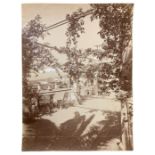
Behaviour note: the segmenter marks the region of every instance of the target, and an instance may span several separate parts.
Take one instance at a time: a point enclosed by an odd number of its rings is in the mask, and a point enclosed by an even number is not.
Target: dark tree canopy
[[[51,53],[51,51],[48,47],[37,44],[38,38],[43,38],[48,34],[44,31],[47,26],[41,23],[41,17],[38,15],[32,20],[23,28],[22,35],[22,45],[23,77],[23,81],[25,85],[27,83],[27,79],[31,72],[35,72],[46,67],[60,68],[67,73],[72,79],[76,81],[83,73],[90,81],[97,74],[99,81],[107,82],[107,88],[109,87],[113,88],[114,82],[119,89],[123,89],[122,84],[131,86],[131,69],[132,61],[128,61],[125,65],[122,59],[123,50],[124,52],[128,47],[130,42],[132,42],[132,14],[133,4],[91,4],[90,9],[91,15],[89,16],[91,21],[99,19],[100,32],[98,32],[100,36],[103,40],[103,44],[101,45],[101,49],[93,49],[89,48],[83,51],[77,48],[78,43],[78,39],[81,34],[85,32],[84,23],[85,12],[81,8],[71,14],[66,14],[66,20],[68,20],[68,27],[66,33],[67,39],[66,43],[66,47],[61,47],[57,48],[57,52],[66,54],[68,61],[62,67],[58,62]],[[95,58],[100,62],[97,64],[91,64],[87,65],[84,63],[90,56]],[[127,69],[122,69],[122,65],[127,66],[128,68],[128,72],[123,72]],[[131,90],[131,87],[128,87],[128,90]],[[112,80],[107,81],[108,78]]]
[[[113,60],[112,64],[111,73],[109,70],[109,74],[115,75],[116,78],[119,78],[120,82],[118,84],[120,85],[121,89],[126,89],[126,88],[121,86],[121,83],[125,81],[125,80],[128,81],[124,84],[127,85],[131,85],[131,79],[126,79],[122,78],[122,64],[123,66],[122,58],[123,52],[129,45],[132,39],[132,24],[133,8],[133,4],[91,4],[91,6],[94,10],[92,17],[91,15],[91,20],[99,19],[99,25],[101,29],[99,33],[104,42],[102,49],[107,52],[103,53],[105,54],[100,55],[100,59],[109,58]],[[130,69],[127,76],[131,75],[131,67],[132,63],[131,62],[128,64]],[[127,90],[130,89],[131,91],[131,87],[127,87]]]
[[[38,39],[40,38],[44,38],[47,34],[45,31],[44,33],[45,25],[41,23],[41,17],[38,15],[32,20],[23,28],[22,33],[22,56],[23,78],[23,95],[25,99],[29,99],[29,96],[31,92],[29,89],[28,82],[28,78],[30,77],[31,73],[33,73],[37,74],[39,70],[43,69],[48,66],[49,67],[55,67],[56,65],[59,66],[58,62],[57,61],[51,53],[50,49],[37,43]]]
[[[122,82],[124,86],[125,85],[131,85],[131,78],[128,78],[124,79],[124,77],[131,77],[131,65],[132,65],[131,61],[127,64],[130,66],[128,72],[126,76],[124,76],[124,70],[126,69],[122,69],[123,63],[122,59],[123,51],[128,47],[130,42],[131,42],[132,36],[132,13],[133,5],[131,4],[91,4],[90,6],[92,9],[92,14],[90,17],[91,21],[96,20],[94,19],[99,19],[99,25],[101,29],[100,28],[99,34],[103,40],[102,48],[101,50],[97,50],[89,48],[82,53],[84,54],[86,59],[89,55],[91,55],[95,57],[101,62],[98,67],[98,73],[100,78],[102,78],[106,80],[108,78],[113,78],[108,82],[107,89],[109,86],[113,88],[113,85],[114,81],[117,81],[117,88],[122,89],[131,90],[131,87],[122,87]],[[66,34],[68,38],[67,41],[67,46],[72,44],[76,46],[77,46],[77,40],[79,36],[80,38],[80,34],[84,33],[84,18],[78,18],[81,14],[81,16],[85,13],[80,9],[70,14],[72,15],[67,15],[66,18],[69,22],[68,28]],[[89,68],[87,72],[85,70],[87,77],[91,77],[88,73],[90,70]],[[79,51],[74,50],[74,52],[70,51],[72,53],[74,53],[74,55],[78,55],[77,52]],[[105,62],[102,60],[109,60],[109,62]],[[74,65],[76,69],[78,66]],[[103,70],[99,68],[104,68]],[[111,66],[110,68],[108,67]]]

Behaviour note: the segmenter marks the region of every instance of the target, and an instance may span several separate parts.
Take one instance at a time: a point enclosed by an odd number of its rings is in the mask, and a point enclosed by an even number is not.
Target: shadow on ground
[[[23,141],[22,147],[23,151],[28,151],[43,150],[41,151],[50,150],[97,150],[100,148],[99,147],[103,146],[111,139],[119,137],[121,133],[120,122],[120,113],[116,112],[106,112],[107,116],[106,120],[101,121],[97,123],[97,125],[92,126],[88,132],[84,135],[82,135],[83,132],[93,119],[94,118],[94,114],[90,115],[91,116],[87,118],[87,120],[85,115],[80,115],[80,113],[79,112],[75,112],[75,116],[71,119],[61,124],[59,128],[57,128],[55,124],[52,122],[48,120],[44,119],[36,120],[36,121],[29,124],[24,124],[24,128]]]
[[[112,112],[107,112],[107,119],[102,121],[98,122],[98,125],[94,126],[92,126],[90,130],[87,134],[82,137],[82,149],[87,150],[102,150],[100,149],[105,148],[107,143],[111,140],[115,138],[117,138],[119,139],[121,135],[121,130],[120,117],[120,113],[116,112],[110,113]]]

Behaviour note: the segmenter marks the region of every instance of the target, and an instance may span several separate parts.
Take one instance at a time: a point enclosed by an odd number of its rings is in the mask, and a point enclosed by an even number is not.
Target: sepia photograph
[[[133,114],[132,67],[132,30],[134,5],[131,3],[106,3],[74,4],[34,3],[25,3],[21,5],[22,11],[22,30],[21,34],[22,38],[22,115],[22,151],[124,151],[133,150]]]

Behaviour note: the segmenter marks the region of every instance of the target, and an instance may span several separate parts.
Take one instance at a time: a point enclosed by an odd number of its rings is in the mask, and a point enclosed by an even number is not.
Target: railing
[[[50,91],[45,91],[47,90],[43,91],[39,91],[38,94],[41,95],[50,95],[54,94],[58,92],[66,91],[70,91],[72,89],[70,88],[67,88],[63,89],[57,89]]]

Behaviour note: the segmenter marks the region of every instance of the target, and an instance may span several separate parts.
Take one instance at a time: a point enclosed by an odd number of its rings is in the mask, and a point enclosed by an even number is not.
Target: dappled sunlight
[[[87,112],[87,115],[92,115],[93,113],[94,117],[93,120],[91,122],[83,132],[82,135],[83,135],[89,132],[90,128],[95,125],[98,125],[97,122],[103,120],[105,120],[106,116],[107,115],[103,115],[101,111],[97,111],[97,112],[90,113],[88,114]]]
[[[121,133],[120,122],[120,112],[115,111],[107,111],[103,110],[104,108],[100,105],[101,110],[94,109],[92,102],[89,102],[89,108],[75,107],[70,107],[66,109],[62,109],[50,115],[43,115],[41,118],[30,124],[24,124],[25,130],[25,134],[23,140],[23,145],[25,149],[30,150],[106,150],[108,147],[114,150],[118,150],[117,141]],[[88,101],[91,100],[86,101],[88,107]],[[85,102],[82,104],[85,105]],[[103,105],[103,99],[102,102]]]
[[[109,150],[111,150],[115,148],[117,150],[119,150],[117,143],[118,141],[115,140],[115,141],[112,139],[119,139],[119,137],[121,134],[121,127],[119,119],[120,119],[120,114],[118,113],[108,113],[107,115],[107,119],[102,121],[98,122],[98,125],[95,125],[91,127],[87,134],[83,135],[82,137],[84,145],[84,149],[93,150],[100,149],[105,150],[108,146],[109,148]]]
[[[93,109],[100,110],[104,109],[106,111],[119,111],[121,110],[120,101],[117,101],[113,99],[109,98],[101,97],[103,98],[99,97],[101,98],[92,98],[88,100],[87,99],[84,105],[80,105],[80,107]],[[104,103],[106,104],[103,104]],[[91,107],[90,106],[91,104]]]

